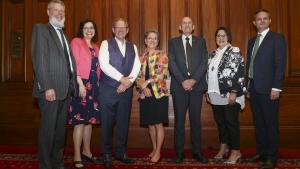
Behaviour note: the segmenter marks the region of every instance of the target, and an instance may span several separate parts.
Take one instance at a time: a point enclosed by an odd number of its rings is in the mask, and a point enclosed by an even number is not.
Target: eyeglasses
[[[224,38],[228,36],[226,35],[218,35],[215,37],[220,38]]]
[[[155,38],[151,38],[149,37],[145,39],[150,40],[155,40],[155,41],[159,39]]]
[[[83,27],[84,30],[94,30],[94,27]]]

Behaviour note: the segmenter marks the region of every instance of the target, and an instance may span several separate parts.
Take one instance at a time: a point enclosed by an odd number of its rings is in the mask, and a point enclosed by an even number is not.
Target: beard
[[[64,27],[65,17],[62,17],[64,18],[60,21],[58,21],[55,17],[51,16],[49,18],[49,22],[53,25],[57,27],[62,28]]]

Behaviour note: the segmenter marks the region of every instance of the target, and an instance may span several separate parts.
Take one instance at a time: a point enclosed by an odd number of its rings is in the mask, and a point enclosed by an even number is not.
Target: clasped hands
[[[192,90],[194,85],[196,82],[196,80],[192,79],[186,79],[188,80],[184,80],[182,83],[182,87],[183,87],[185,91],[191,91]]]
[[[141,87],[142,89],[143,95],[146,97],[151,97],[152,96],[151,91],[147,86],[149,85],[147,84],[154,82],[154,79],[149,79],[143,83]]]
[[[130,76],[128,77],[122,77],[120,81],[118,82],[122,83],[118,86],[117,91],[118,95],[119,94],[125,91],[130,87],[131,87],[131,86],[133,83],[129,80],[133,78]]]

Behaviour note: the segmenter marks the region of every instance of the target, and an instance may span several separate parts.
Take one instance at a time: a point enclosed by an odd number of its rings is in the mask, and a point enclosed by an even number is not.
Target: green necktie
[[[261,34],[258,34],[256,39],[255,42],[252,52],[250,64],[249,69],[249,78],[253,79],[253,67],[254,59],[256,55],[257,51],[259,47],[259,43],[261,36]]]

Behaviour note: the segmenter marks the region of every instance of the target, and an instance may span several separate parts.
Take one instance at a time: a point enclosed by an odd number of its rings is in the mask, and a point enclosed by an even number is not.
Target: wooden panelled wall
[[[281,135],[280,144],[281,148],[300,148],[300,105],[300,50],[299,46],[300,40],[300,26],[299,22],[300,14],[300,1],[295,0],[177,0],[65,0],[66,6],[66,33],[70,39],[77,33],[79,22],[86,18],[91,18],[97,23],[99,35],[99,44],[104,39],[112,37],[111,29],[112,21],[119,16],[128,19],[130,31],[128,39],[136,44],[140,52],[144,49],[143,33],[148,28],[157,28],[161,34],[160,47],[166,51],[168,39],[179,35],[178,26],[183,16],[189,16],[193,19],[195,26],[194,34],[205,37],[209,51],[215,48],[214,33],[217,26],[227,26],[233,34],[233,45],[238,46],[244,55],[246,52],[247,40],[256,34],[252,24],[253,12],[260,7],[266,8],[271,11],[272,17],[271,30],[284,33],[288,46],[288,62],[285,83],[282,95],[280,111],[280,131]],[[0,65],[1,74],[0,93],[0,131],[1,135],[0,144],[36,145],[37,131],[39,123],[39,113],[36,101],[32,98],[31,93],[33,76],[30,53],[31,31],[34,23],[47,23],[48,19],[46,8],[48,1],[44,0],[2,0],[0,4],[1,11],[0,15],[1,27],[0,52],[1,56]],[[139,127],[139,113],[136,95],[133,101],[133,109],[131,117],[128,146],[132,148],[151,147],[146,128]],[[203,101],[202,122],[202,139],[204,148],[212,147],[216,148],[218,144],[217,132],[211,109],[207,103]],[[245,110],[240,114],[241,132],[241,144],[243,148],[255,147],[254,130],[251,112],[248,101]],[[168,148],[173,148],[173,132],[174,118],[172,107],[169,114],[170,123],[166,130],[166,138],[164,146]],[[94,128],[92,145],[99,148],[99,132],[101,126]],[[189,125],[187,120],[186,127],[186,148],[190,147]],[[68,127],[67,145],[72,145],[72,127]],[[18,45],[13,44],[14,39]]]

